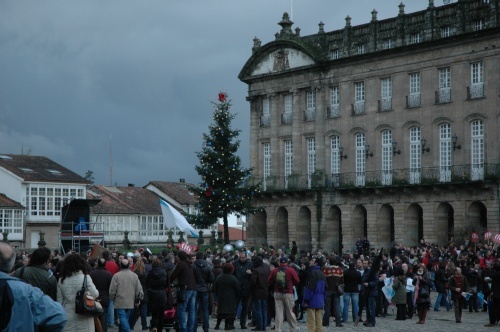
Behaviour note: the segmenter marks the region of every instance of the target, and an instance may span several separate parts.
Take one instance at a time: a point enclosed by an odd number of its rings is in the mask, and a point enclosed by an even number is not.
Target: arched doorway
[[[423,231],[423,210],[421,206],[416,203],[412,203],[408,208],[406,212],[405,221],[405,229],[403,237],[404,244],[408,246],[413,246],[418,244],[420,239],[424,238]]]
[[[276,218],[275,230],[276,238],[276,243],[268,243],[273,245],[277,248],[281,247],[282,243],[289,244],[288,217],[288,212],[285,207],[281,207],[277,209]]]
[[[377,216],[377,233],[378,246],[382,246],[384,248],[389,248],[393,245],[394,241],[394,210],[392,206],[388,204],[383,204]]]
[[[474,201],[476,202],[471,203],[467,212],[466,219],[466,223],[471,226],[471,231],[483,233],[487,230],[488,225],[487,224],[487,208],[483,203],[479,201]]]
[[[311,210],[307,207],[304,206],[300,208],[298,215],[296,235],[297,237],[296,241],[299,249],[311,250]]]
[[[452,206],[448,203],[441,203],[438,207],[436,211],[435,220],[435,242],[439,245],[444,245],[448,243],[452,239],[454,235],[454,210]]]
[[[338,206],[332,206],[328,211],[325,220],[324,224],[322,224],[319,230],[320,234],[321,243],[320,247],[329,252],[334,251],[339,254],[342,250],[342,234],[341,211]]]
[[[367,224],[367,211],[365,207],[361,205],[357,205],[354,209],[351,216],[352,228],[353,240],[354,244],[358,238],[364,239],[362,238],[368,237],[367,230],[368,229]],[[372,239],[367,239],[370,240]]]
[[[252,223],[247,226],[248,236],[248,240],[252,241],[255,245],[260,246],[263,244],[267,244],[267,214],[265,209],[254,214],[251,219]]]

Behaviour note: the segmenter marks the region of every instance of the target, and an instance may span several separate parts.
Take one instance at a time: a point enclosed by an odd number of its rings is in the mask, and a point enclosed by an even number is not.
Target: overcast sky
[[[254,37],[260,38],[263,45],[273,40],[281,28],[278,24],[284,12],[288,12],[295,23],[292,28],[300,27],[302,36],[317,33],[320,20],[324,23],[326,31],[344,28],[346,15],[352,17],[352,25],[369,23],[373,9],[378,10],[378,20],[397,16],[401,0],[133,0],[59,0],[0,0],[0,154],[32,151],[31,155],[44,155],[83,176],[87,170],[94,171],[95,184],[126,186],[129,182],[141,187],[153,180],[176,181],[184,177],[188,182],[199,183],[200,179],[193,167],[199,162],[194,153],[201,150],[203,133],[208,133],[213,111],[210,101],[217,101],[217,93],[224,90],[232,101],[231,111],[237,115],[232,128],[241,130],[239,154],[245,167],[249,167],[249,103],[245,100],[248,86],[236,78],[250,56]],[[408,13],[427,9],[429,0],[403,0]],[[110,146],[112,146],[112,181],[110,174]],[[434,5],[441,6],[444,1],[436,0]]]

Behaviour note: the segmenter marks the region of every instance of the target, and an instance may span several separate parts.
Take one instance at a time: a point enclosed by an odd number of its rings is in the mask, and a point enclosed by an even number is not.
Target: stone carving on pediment
[[[277,51],[274,55],[274,61],[273,70],[278,71],[280,71],[285,70],[290,68],[289,64],[289,60],[288,57],[289,53],[286,49],[282,49]]]

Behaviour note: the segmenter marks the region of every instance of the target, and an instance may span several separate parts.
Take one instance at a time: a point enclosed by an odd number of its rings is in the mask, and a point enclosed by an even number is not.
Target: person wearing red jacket
[[[294,268],[288,267],[288,257],[280,257],[280,267],[272,270],[268,279],[268,284],[274,288],[274,296],[276,312],[275,317],[275,332],[282,332],[283,318],[283,310],[285,310],[286,316],[290,327],[290,331],[295,331],[297,328],[297,320],[295,315],[293,312],[294,303],[293,294],[293,287],[299,283],[299,278]],[[276,278],[277,274],[280,270],[284,270],[287,287],[280,291],[276,285]]]

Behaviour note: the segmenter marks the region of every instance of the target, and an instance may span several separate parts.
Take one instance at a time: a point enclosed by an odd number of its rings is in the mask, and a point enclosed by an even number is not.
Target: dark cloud
[[[212,101],[216,101],[218,91],[227,91],[232,101],[232,111],[238,114],[233,123],[234,128],[242,130],[239,153],[245,166],[249,164],[249,106],[245,99],[247,86],[236,78],[251,53],[252,41],[256,35],[264,43],[273,40],[283,13],[288,11],[305,36],[317,32],[319,22],[324,21],[326,31],[343,28],[347,14],[351,16],[353,25],[369,22],[375,6],[379,19],[398,15],[400,0],[359,0],[348,2],[338,0],[230,0],[72,1],[5,0],[0,2],[0,153],[17,153],[31,149],[33,155],[44,155],[82,175],[92,169],[97,183],[108,184],[110,180],[110,144],[112,148],[113,171],[112,182],[122,186],[131,183],[141,186],[152,180],[177,181],[180,177],[196,183],[200,181],[193,167],[198,163],[194,152],[201,150],[202,136],[212,121]],[[427,9],[428,0],[410,0],[406,8],[407,12]]]

